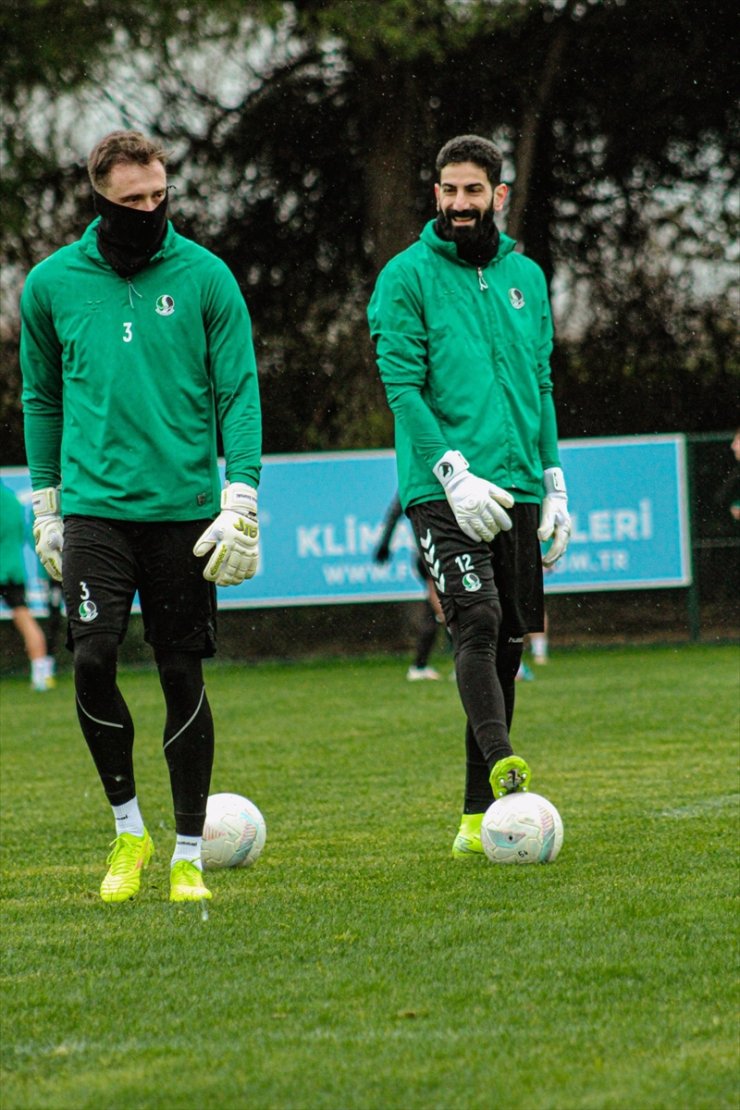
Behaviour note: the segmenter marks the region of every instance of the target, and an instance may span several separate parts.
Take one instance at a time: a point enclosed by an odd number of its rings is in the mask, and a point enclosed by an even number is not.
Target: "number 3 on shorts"
[[[132,341],[132,322],[124,322],[123,325],[124,331],[123,338],[123,342],[128,343]]]

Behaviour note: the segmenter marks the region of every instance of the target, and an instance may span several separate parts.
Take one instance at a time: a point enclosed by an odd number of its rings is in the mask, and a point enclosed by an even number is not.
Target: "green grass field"
[[[208,687],[218,732],[212,789],[245,793],[261,807],[268,824],[267,848],[252,870],[209,873],[214,897],[207,922],[195,908],[168,905],[167,873],[174,837],[167,774],[160,746],[163,710],[155,673],[124,670],[120,681],[137,723],[138,796],[157,849],[138,902],[112,908],[97,898],[113,823],[76,723],[69,675],[52,694],[32,695],[24,679],[2,681],[2,1109],[329,1110],[597,1110],[736,1110],[740,1098],[737,995],[738,821],[738,651],[733,646],[563,652],[520,689],[513,741],[534,768],[533,788],[557,804],[566,826],[563,850],[554,865],[511,867],[449,859],[462,791],[462,714],[453,682],[407,684],[404,658],[251,666],[209,665]]]

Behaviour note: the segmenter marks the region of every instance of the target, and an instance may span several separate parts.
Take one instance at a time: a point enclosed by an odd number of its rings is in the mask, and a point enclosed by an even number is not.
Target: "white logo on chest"
[[[169,295],[162,295],[157,298],[155,309],[156,313],[161,316],[168,316],[173,314],[175,310],[175,302],[173,297]]]

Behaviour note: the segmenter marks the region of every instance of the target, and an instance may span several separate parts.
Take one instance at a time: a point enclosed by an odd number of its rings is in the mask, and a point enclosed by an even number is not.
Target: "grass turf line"
[[[533,789],[551,798],[563,815],[566,842],[555,865],[505,868],[449,859],[462,797],[463,718],[453,683],[407,684],[404,660],[388,659],[248,667],[209,665],[206,679],[218,733],[212,789],[246,793],[265,813],[269,834],[262,858],[247,871],[208,873],[214,897],[207,923],[193,909],[168,906],[168,864],[174,839],[168,780],[161,748],[162,702],[155,674],[124,670],[120,683],[135,716],[138,793],[157,851],[137,903],[111,908],[97,898],[113,825],[75,718],[70,678],[51,694],[33,695],[21,680],[3,680],[0,700],[2,861],[2,1107],[14,1108],[184,1108],[209,1106],[299,1110],[472,1110],[507,1104],[529,1110],[735,1109],[738,1095],[736,956],[738,789],[737,653],[733,647],[564,652],[519,688],[514,744],[533,766]]]

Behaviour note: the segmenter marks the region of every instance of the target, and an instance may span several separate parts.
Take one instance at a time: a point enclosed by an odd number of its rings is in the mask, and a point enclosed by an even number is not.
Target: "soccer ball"
[[[219,793],[209,796],[207,802],[206,817],[204,826],[201,856],[204,869],[230,868],[251,866],[260,856],[266,840],[266,825],[262,814],[256,805],[246,798],[235,793]]]
[[[485,853],[490,860],[497,863],[527,863],[550,862],[556,859],[562,845],[564,833],[562,820],[555,806],[547,799],[535,793],[516,792],[505,796],[493,802],[484,815],[481,828],[481,843]]]

